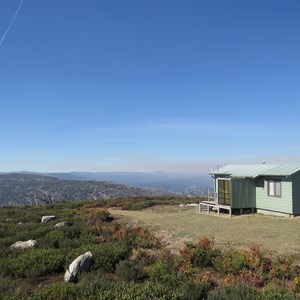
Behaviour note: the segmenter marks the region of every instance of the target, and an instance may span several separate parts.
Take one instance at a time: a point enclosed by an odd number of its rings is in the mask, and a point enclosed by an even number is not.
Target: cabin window
[[[281,197],[282,193],[281,185],[281,181],[279,180],[269,180],[268,183],[268,195],[274,197]]]

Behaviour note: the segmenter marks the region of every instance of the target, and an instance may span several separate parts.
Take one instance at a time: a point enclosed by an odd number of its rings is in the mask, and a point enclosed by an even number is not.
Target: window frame
[[[268,188],[268,195],[269,197],[278,198],[282,198],[282,180],[278,179],[269,179],[267,180]],[[273,183],[273,186],[274,194],[270,194],[270,189],[271,191],[270,184]],[[279,182],[280,186],[280,188],[279,193],[280,191],[279,195],[276,187]]]

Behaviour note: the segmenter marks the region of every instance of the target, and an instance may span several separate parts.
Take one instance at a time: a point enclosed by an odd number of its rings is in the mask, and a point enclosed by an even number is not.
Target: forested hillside
[[[118,184],[106,181],[84,180],[63,180],[49,176],[40,175],[38,174],[13,173],[11,174],[4,174],[0,175],[0,205],[28,205],[47,204],[55,202],[64,201],[91,200],[109,199],[113,198],[128,197],[163,195],[168,193],[162,191],[151,189],[143,189],[121,184]]]

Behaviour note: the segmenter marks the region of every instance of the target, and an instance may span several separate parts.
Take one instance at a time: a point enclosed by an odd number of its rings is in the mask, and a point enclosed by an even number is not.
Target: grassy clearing
[[[174,252],[187,241],[197,240],[200,236],[208,236],[213,237],[218,245],[228,245],[238,247],[248,247],[254,244],[258,244],[262,250],[272,256],[281,255],[293,255],[296,261],[300,263],[300,217],[292,219],[288,218],[267,216],[256,214],[230,217],[226,216],[207,215],[204,213],[199,214],[196,208],[186,207],[182,208],[173,204],[172,206],[156,206],[139,211],[126,211],[118,209],[111,209],[111,213],[125,219],[129,222],[148,226],[164,237]]]

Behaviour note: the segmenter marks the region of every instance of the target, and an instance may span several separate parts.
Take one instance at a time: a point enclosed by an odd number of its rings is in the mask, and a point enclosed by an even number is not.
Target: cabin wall
[[[255,208],[256,206],[256,202],[255,183],[252,179],[242,178],[232,178],[231,180],[230,178],[231,186],[231,207],[236,209],[243,208]],[[215,190],[217,194],[218,192],[218,179],[219,179],[223,180],[227,178],[224,176],[215,179]]]
[[[268,195],[268,178],[272,179],[271,177],[265,178],[267,177],[262,177],[256,180],[256,205],[257,209],[267,210],[284,213],[293,214],[293,203],[292,198],[293,200],[292,193],[293,195],[292,186],[292,182],[291,178],[281,177],[274,177],[274,179],[281,179],[281,187],[282,197],[273,197]]]
[[[242,178],[240,179],[236,178],[232,179],[232,202],[231,207],[234,208],[255,208],[256,206],[255,184],[253,180],[251,179]]]
[[[300,215],[300,172],[298,172],[291,176],[292,180],[293,188],[292,187],[293,195],[293,214],[296,215]]]

